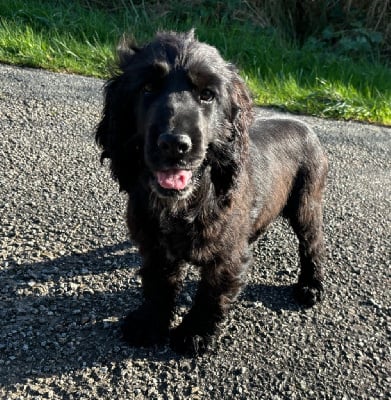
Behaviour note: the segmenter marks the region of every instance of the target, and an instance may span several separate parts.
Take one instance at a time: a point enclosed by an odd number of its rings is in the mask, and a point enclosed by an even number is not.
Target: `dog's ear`
[[[133,106],[131,102],[132,94],[127,97],[126,89],[124,92],[124,82],[121,75],[112,79],[106,84],[105,91],[103,115],[101,120],[97,127],[95,135],[95,139],[97,143],[102,149],[101,158],[101,163],[106,158],[110,158],[110,166],[113,178],[118,181],[120,190],[130,191],[133,184],[137,179],[143,166],[143,146],[141,137],[134,134],[135,130],[134,125]]]
[[[253,119],[253,106],[251,97],[248,89],[245,83],[239,75],[235,71],[232,80],[231,101],[231,122],[236,134],[242,135],[247,133]]]
[[[116,51],[116,56],[115,65],[112,72],[113,78],[106,83],[104,91],[104,105],[102,118],[96,129],[95,139],[98,145],[102,148],[101,161],[102,161],[106,158],[111,158],[111,150],[113,137],[116,133],[117,128],[116,123],[118,108],[116,102],[116,98],[118,98],[117,90],[118,82],[121,78],[122,73],[131,62],[131,60],[135,53],[139,51],[139,50],[134,41],[123,35],[118,44]]]
[[[216,193],[219,197],[222,204],[229,204],[232,191],[237,183],[237,177],[245,163],[248,156],[249,137],[248,132],[253,119],[252,99],[244,82],[237,73],[235,67],[232,66],[231,72],[230,87],[228,94],[227,111],[230,124],[230,130],[227,134],[226,140],[211,145],[209,151],[212,167],[211,172],[211,176],[215,189]]]
[[[101,163],[106,158],[110,158],[111,154],[110,149],[110,144],[111,140],[110,138],[110,134],[113,128],[112,125],[112,111],[113,107],[112,90],[113,81],[109,81],[106,85],[104,91],[104,103],[103,114],[101,120],[97,126],[95,134],[95,140],[98,145],[102,148],[101,159]]]
[[[142,152],[142,144],[139,137],[135,134],[136,130],[135,126],[134,105],[135,88],[133,87],[134,75],[132,71],[133,66],[132,57],[141,50],[132,42],[123,40],[120,44],[117,50],[117,57],[116,68],[112,78],[106,83],[104,91],[104,106],[101,120],[97,126],[95,134],[96,143],[102,148],[101,159],[101,163],[106,158],[110,158],[110,165],[113,177],[119,182],[120,190],[129,190],[132,184],[137,178],[140,171],[140,165],[143,161]]]
[[[249,138],[249,129],[253,120],[253,106],[251,97],[248,89],[245,83],[236,71],[233,69],[233,76],[231,82],[231,88],[230,92],[231,102],[231,137],[232,161],[240,168],[243,164],[248,154]]]

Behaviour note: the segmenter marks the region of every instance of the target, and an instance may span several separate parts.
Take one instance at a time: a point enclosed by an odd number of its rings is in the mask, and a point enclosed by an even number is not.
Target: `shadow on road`
[[[295,302],[293,295],[294,284],[290,285],[278,285],[280,286],[263,284],[248,284],[245,288],[241,296],[245,301],[260,303],[265,307],[275,312],[279,312],[283,310],[290,311],[298,311],[303,309],[304,307]]]
[[[35,375],[49,375],[93,365],[103,357],[112,357],[113,348],[119,340],[116,326],[123,313],[124,304],[127,298],[137,299],[140,295],[135,272],[140,260],[138,253],[129,251],[129,241],[115,245],[107,246],[81,254],[72,254],[46,261],[17,265],[8,259],[8,266],[0,270],[0,382],[4,384],[17,383]],[[122,274],[129,277],[126,290],[118,292],[118,289],[110,286],[110,278],[113,274]],[[36,360],[42,360],[37,366]]]
[[[141,300],[140,280],[136,277],[136,268],[140,263],[140,257],[135,250],[128,251],[131,246],[128,241],[115,245],[107,246],[81,254],[71,254],[52,260],[15,266],[9,259],[9,266],[0,272],[0,383],[5,384],[21,383],[34,376],[46,376],[98,366],[131,358],[142,359],[147,358],[156,360],[178,358],[167,346],[153,349],[137,349],[129,347],[121,341],[119,328],[121,319],[129,310],[137,307]],[[269,309],[276,311],[284,309],[295,310],[299,309],[292,300],[292,286],[253,285],[245,287],[239,301],[259,302]],[[184,291],[193,295],[197,286],[195,280],[189,279],[185,282]],[[113,274],[117,274],[116,281],[121,280],[123,287],[111,285]]]

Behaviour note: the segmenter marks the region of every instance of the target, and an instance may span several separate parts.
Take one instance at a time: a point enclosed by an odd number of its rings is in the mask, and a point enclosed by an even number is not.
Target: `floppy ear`
[[[232,83],[231,97],[232,117],[232,125],[234,133],[233,144],[234,148],[234,152],[236,155],[236,161],[241,168],[248,156],[249,136],[249,129],[253,120],[253,106],[250,94],[245,83],[239,75],[235,73]]]
[[[111,160],[110,165],[113,177],[119,182],[120,190],[129,190],[132,184],[138,176],[143,159],[142,154],[142,145],[139,138],[136,133],[136,119],[134,114],[135,90],[133,83],[134,77],[132,57],[140,50],[130,43],[122,42],[117,50],[117,69],[119,66],[119,72],[111,79],[106,83],[104,94],[104,105],[102,118],[97,127],[95,135],[96,143],[102,148],[101,161],[108,157]]]
[[[103,150],[101,156],[101,162],[106,158],[111,158],[112,136],[115,135],[117,127],[116,124],[116,115],[119,111],[116,102],[119,83],[121,79],[121,74],[131,65],[134,54],[139,51],[139,50],[134,41],[123,36],[118,44],[116,51],[116,60],[112,78],[106,83],[104,93],[104,106],[102,118],[96,129],[95,139],[97,143]]]
[[[111,80],[107,82],[104,91],[104,105],[102,118],[98,125],[96,129],[95,136],[96,143],[102,148],[101,159],[101,163],[106,158],[111,158],[111,145],[113,130],[116,128],[112,125],[114,124],[113,107],[113,100],[115,81]]]
[[[231,106],[232,112],[231,121],[236,134],[241,136],[243,135],[247,135],[248,131],[253,119],[253,106],[251,97],[246,85],[240,76],[234,71],[234,76],[232,80],[231,97]]]
[[[220,201],[224,204],[229,204],[232,191],[235,187],[237,181],[237,177],[241,171],[248,157],[249,136],[248,131],[253,119],[252,101],[248,90],[245,84],[232,65],[231,69],[231,78],[229,90],[227,94],[229,97],[227,104],[229,109],[227,117],[229,129],[225,140],[214,143],[210,146],[210,157],[212,166],[211,173],[211,177],[215,188],[216,194],[220,197]]]

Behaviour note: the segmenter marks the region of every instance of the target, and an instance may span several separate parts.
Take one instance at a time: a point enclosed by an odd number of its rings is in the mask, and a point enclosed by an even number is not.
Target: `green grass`
[[[120,36],[125,32],[142,42],[151,38],[157,29],[187,30],[194,26],[200,40],[205,41],[218,47],[224,57],[236,63],[252,91],[257,105],[278,107],[293,112],[342,119],[350,119],[391,125],[391,68],[374,56],[361,55],[355,58],[324,47],[315,42],[309,42],[300,48],[296,44],[286,42],[272,29],[264,29],[249,22],[236,20],[223,15],[214,21],[214,9],[204,5],[193,11],[179,4],[175,12],[152,12],[147,10],[144,2],[136,7],[132,1],[122,1],[129,6],[117,12],[94,8],[84,8],[75,1],[0,0],[0,61],[20,65],[106,78],[109,73],[109,66],[113,59],[113,51]]]

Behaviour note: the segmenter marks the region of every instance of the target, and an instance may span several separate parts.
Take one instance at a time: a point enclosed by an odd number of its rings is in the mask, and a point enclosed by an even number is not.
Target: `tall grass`
[[[205,41],[218,47],[224,57],[236,63],[253,92],[255,101],[259,105],[273,106],[296,112],[336,118],[353,119],[386,124],[391,124],[391,70],[380,61],[375,54],[370,57],[353,57],[313,40],[306,41],[304,45],[298,46],[295,41],[286,40],[277,30],[255,21],[261,17],[251,10],[258,0],[243,2],[237,0],[219,1],[190,1],[174,2],[120,0],[106,2],[99,0],[65,1],[25,0],[0,0],[0,61],[16,64],[78,73],[100,77],[107,77],[115,46],[119,38],[124,32],[142,42],[151,38],[157,29],[167,29],[184,31],[194,27],[200,40]]]
[[[130,7],[136,14],[140,11],[152,15],[170,14],[171,18],[184,19],[189,15],[194,18],[196,9],[198,15],[206,22],[221,22],[222,19],[248,21],[263,27],[274,27],[282,34],[290,38],[294,37],[298,40],[304,40],[310,36],[320,36],[323,30],[332,28],[336,33],[353,34],[364,34],[368,37],[373,33],[381,33],[383,46],[390,51],[391,43],[391,0],[253,0],[211,0],[207,1],[199,0],[167,0],[163,2],[159,0],[79,0],[79,2],[93,9],[97,7],[104,10],[117,11]]]

